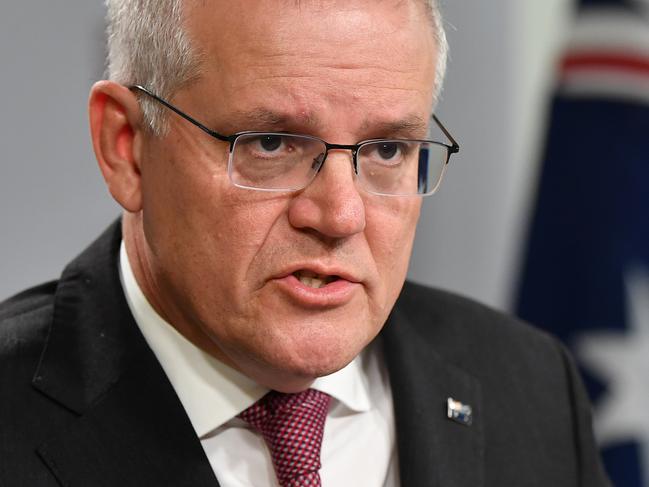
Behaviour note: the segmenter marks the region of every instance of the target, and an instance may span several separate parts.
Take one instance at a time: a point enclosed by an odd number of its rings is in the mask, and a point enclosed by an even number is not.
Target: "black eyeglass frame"
[[[141,92],[153,99],[214,138],[229,143],[229,151],[231,154],[238,138],[245,135],[263,134],[267,134],[270,132],[262,131],[244,131],[235,133],[231,135],[223,135],[211,129],[165,100],[141,85],[130,85],[129,89]],[[291,133],[285,132],[271,132],[277,135],[299,136],[321,141],[324,145],[326,150],[319,169],[320,170],[324,163],[330,150],[350,150],[352,153],[352,162],[355,174],[358,174],[357,159],[357,154],[360,148],[368,144],[384,141],[397,141],[400,139],[370,139],[361,141],[355,144],[336,144],[330,143],[318,137],[304,134]],[[431,117],[444,135],[448,138],[451,143],[450,145],[442,142],[431,140],[427,140],[403,139],[412,142],[423,142],[435,144],[443,146],[447,148],[447,154],[445,165],[448,165],[451,155],[459,152],[459,145],[452,135],[434,113]],[[433,193],[417,194],[423,196]],[[257,190],[266,190],[262,188],[253,188]],[[385,194],[389,197],[394,195]]]

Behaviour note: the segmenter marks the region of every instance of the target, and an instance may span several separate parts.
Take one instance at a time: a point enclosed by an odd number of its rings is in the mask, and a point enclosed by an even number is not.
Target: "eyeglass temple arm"
[[[127,87],[131,90],[136,90],[141,92],[154,99],[178,115],[190,122],[211,136],[223,141],[230,141],[230,138],[211,130],[195,119],[184,113],[163,99],[159,97],[147,89],[140,85],[134,85]]]
[[[459,145],[452,135],[450,133],[434,113],[432,117],[447,138],[451,141],[452,145],[450,148],[450,153],[455,153],[459,152]]]
[[[196,126],[211,136],[223,141],[232,142],[231,138],[218,133],[210,129],[195,119],[181,111],[166,101],[144,87],[140,85],[132,85],[128,87],[131,90],[137,90],[156,100],[164,106]],[[451,142],[450,152],[455,153],[459,152],[459,145],[454,138],[434,113],[432,117],[444,134]]]

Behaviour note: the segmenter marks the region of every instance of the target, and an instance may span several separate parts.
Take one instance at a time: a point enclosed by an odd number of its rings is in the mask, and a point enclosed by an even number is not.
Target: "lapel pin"
[[[464,404],[449,397],[447,400],[447,417],[451,420],[463,425],[467,426],[471,425],[472,421],[472,408],[469,404]]]

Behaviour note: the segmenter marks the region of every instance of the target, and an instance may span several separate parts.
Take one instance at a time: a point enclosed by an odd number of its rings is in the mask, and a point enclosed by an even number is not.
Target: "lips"
[[[283,272],[271,281],[295,304],[301,307],[316,309],[338,307],[350,302],[356,294],[362,290],[362,285],[360,279],[348,272],[337,267],[328,267],[310,264],[296,266]]]
[[[348,270],[338,265],[327,265],[316,262],[306,262],[301,264],[295,264],[276,274],[274,279],[280,279],[291,276],[298,280],[303,284],[317,289],[339,281],[348,281],[351,283],[359,283],[363,280],[355,272]]]

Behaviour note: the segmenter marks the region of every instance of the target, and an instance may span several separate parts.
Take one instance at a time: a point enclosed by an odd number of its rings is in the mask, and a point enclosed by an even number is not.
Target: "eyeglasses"
[[[431,140],[387,139],[365,140],[353,145],[331,144],[315,136],[278,132],[243,131],[228,136],[215,132],[142,86],[136,85],[128,87],[148,96],[218,140],[229,142],[228,174],[231,181],[237,187],[255,190],[281,192],[298,191],[308,186],[322,168],[330,150],[350,150],[352,154],[352,164],[359,185],[370,193],[388,196],[425,196],[433,194],[440,185],[451,155],[459,151],[459,145],[434,114],[432,118],[452,144],[446,144]]]

